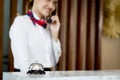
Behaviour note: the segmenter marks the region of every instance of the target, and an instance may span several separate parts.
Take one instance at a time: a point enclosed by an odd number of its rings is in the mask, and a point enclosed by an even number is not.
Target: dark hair
[[[26,11],[27,11],[33,7],[33,4],[34,0],[29,0],[26,6]]]
[[[33,5],[33,0],[30,0],[28,4],[28,8],[31,9]]]

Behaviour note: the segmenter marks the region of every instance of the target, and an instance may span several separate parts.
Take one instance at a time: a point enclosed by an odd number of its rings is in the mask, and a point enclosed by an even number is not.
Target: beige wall
[[[113,39],[103,38],[102,39],[102,69],[108,69],[106,70],[111,69],[120,69],[120,38],[112,40]]]

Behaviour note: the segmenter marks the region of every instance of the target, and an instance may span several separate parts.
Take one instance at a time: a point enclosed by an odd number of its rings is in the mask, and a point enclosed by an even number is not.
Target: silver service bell
[[[29,69],[27,73],[28,74],[45,74],[45,72],[42,64],[38,63],[32,63],[29,67]]]

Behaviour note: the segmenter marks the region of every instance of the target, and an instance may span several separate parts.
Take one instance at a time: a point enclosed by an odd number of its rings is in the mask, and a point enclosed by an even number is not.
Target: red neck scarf
[[[27,15],[29,16],[35,26],[36,23],[44,28],[46,28],[47,24],[46,20],[45,19],[39,20],[35,19],[32,12],[30,11],[28,11]]]

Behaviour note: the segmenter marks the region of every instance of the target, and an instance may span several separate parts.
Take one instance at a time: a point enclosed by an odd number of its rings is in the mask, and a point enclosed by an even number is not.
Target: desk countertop
[[[44,75],[29,75],[25,73],[19,72],[3,72],[3,80],[29,80],[27,79],[32,80],[94,80],[92,79],[97,80],[120,80],[120,70],[106,70],[90,71],[86,71],[80,70],[82,71],[46,71],[46,74]]]

